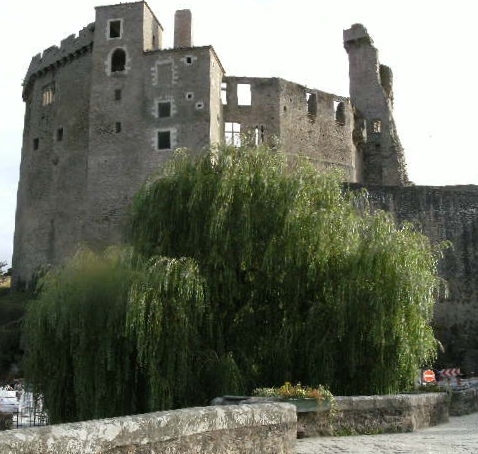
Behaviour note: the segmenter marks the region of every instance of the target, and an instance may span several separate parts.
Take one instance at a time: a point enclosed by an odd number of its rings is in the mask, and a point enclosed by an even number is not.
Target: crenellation
[[[69,60],[65,59],[69,56],[76,56],[80,54],[83,49],[91,46],[94,40],[94,24],[92,23],[85,27],[79,32],[78,37],[74,34],[71,35],[61,41],[60,47],[54,45],[46,49],[41,53],[37,54],[32,60],[29,67],[23,83],[24,87],[27,87],[30,82],[30,79],[36,74],[54,67],[57,64],[64,64]]]

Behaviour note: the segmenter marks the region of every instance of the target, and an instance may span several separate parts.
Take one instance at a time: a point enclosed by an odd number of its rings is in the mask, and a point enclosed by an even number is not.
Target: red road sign
[[[430,383],[436,381],[435,374],[432,369],[427,369],[422,372],[422,381],[426,383]]]

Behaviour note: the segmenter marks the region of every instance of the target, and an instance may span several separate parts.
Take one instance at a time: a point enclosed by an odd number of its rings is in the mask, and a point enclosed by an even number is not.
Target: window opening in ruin
[[[254,142],[255,146],[258,146],[259,144],[259,127],[257,126],[255,127],[255,131]]]
[[[238,105],[243,106],[250,106],[251,104],[251,85],[249,84],[237,84],[237,91]]]
[[[120,38],[121,36],[121,20],[113,20],[109,21],[109,38],[111,39],[116,38]]]
[[[191,100],[193,99],[194,95],[192,92],[188,92],[187,94],[186,92],[186,99]]]
[[[345,123],[345,106],[344,102],[337,102],[335,114],[335,119],[338,124],[343,126]]]
[[[186,60],[186,64],[188,65],[191,65],[192,63],[192,58],[191,56],[187,56],[185,62]]]
[[[162,150],[171,149],[171,135],[170,131],[158,131],[157,140],[157,146],[158,150]]]
[[[376,119],[372,121],[372,132],[373,134],[377,134],[381,133],[381,121],[377,119]]]
[[[260,136],[261,143],[264,143],[265,133],[265,129],[263,125],[262,124],[260,128],[261,132],[261,138]]]
[[[120,133],[122,130],[122,126],[121,122],[116,122],[115,125],[115,131],[116,133]]]
[[[33,150],[38,150],[39,146],[39,138],[34,138],[33,141]]]
[[[158,102],[158,117],[160,118],[164,118],[171,117],[171,103],[170,101],[167,101],[163,102]]]
[[[58,128],[57,131],[56,136],[56,140],[59,142],[63,140],[63,135],[64,131],[63,128]]]
[[[227,83],[223,82],[222,84],[221,82],[221,100],[223,105],[227,105]]]
[[[313,93],[308,93],[307,100],[307,111],[309,115],[314,115],[314,117],[317,113],[317,95]]]
[[[54,102],[55,94],[55,86],[56,85],[52,84],[43,88],[42,95],[42,105],[44,106],[52,104]]]
[[[120,72],[125,70],[126,58],[126,52],[122,49],[118,48],[120,49],[115,49],[111,57],[111,72]]]
[[[115,89],[114,94],[114,98],[116,101],[120,101],[122,98],[122,90],[120,89]]]
[[[155,48],[156,40],[156,36],[153,35],[152,38],[152,46],[153,50]]]
[[[225,122],[225,138],[226,144],[238,147],[241,146],[241,127],[240,123],[230,122]]]

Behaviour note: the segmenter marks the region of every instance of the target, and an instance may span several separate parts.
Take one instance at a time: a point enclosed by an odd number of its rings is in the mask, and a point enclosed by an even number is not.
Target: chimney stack
[[[174,46],[174,48],[188,47],[192,47],[192,17],[191,12],[188,8],[183,10],[177,10],[175,14]]]

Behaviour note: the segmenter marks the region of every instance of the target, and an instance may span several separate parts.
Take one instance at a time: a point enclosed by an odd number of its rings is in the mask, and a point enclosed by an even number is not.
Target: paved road
[[[470,415],[458,417],[452,417],[448,423],[411,433],[340,437],[324,437],[303,439],[297,440],[296,454],[341,454],[345,453],[370,454],[378,454],[382,453],[391,454],[456,454],[467,453],[478,454],[478,412]]]

